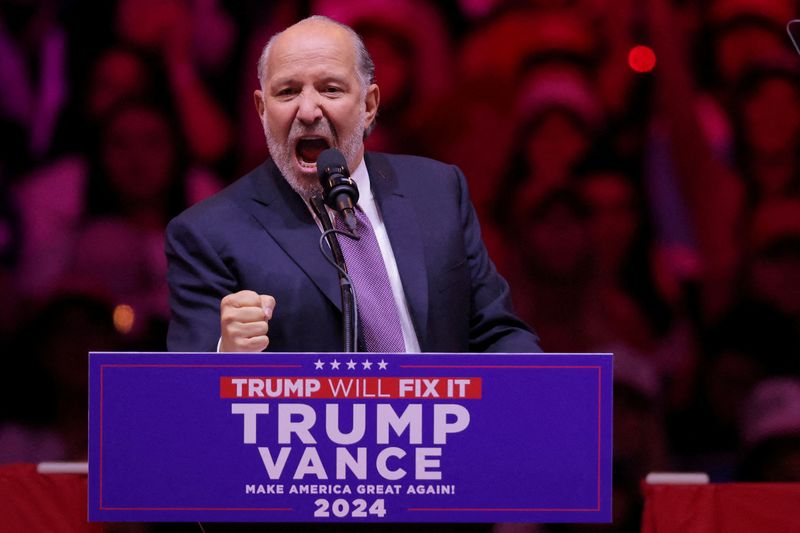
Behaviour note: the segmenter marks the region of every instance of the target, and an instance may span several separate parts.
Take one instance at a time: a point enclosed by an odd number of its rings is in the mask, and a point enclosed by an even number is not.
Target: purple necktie
[[[337,236],[357,297],[358,313],[367,352],[405,352],[405,346],[399,316],[387,272],[378,243],[369,220],[361,208],[357,206],[355,211],[357,220],[356,232],[361,239],[357,241],[341,235]],[[342,218],[338,216],[335,221],[336,229],[347,231]]]

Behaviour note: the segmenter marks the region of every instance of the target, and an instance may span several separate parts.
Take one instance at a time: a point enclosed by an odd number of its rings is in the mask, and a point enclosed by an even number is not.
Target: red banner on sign
[[[425,399],[437,400],[446,399],[480,399],[482,392],[482,378],[424,377],[334,377],[330,378],[300,377],[233,377],[225,376],[220,378],[220,398],[305,398],[328,399],[360,398]]]

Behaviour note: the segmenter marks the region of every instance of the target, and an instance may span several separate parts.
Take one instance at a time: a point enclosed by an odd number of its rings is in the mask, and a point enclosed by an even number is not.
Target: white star
[[[372,363],[368,359],[363,362],[362,361],[363,369],[371,369]]]
[[[338,370],[341,363],[339,362],[337,361],[339,360],[334,359],[333,361],[329,363],[332,369],[337,370]]]
[[[352,370],[355,369],[356,365],[356,361],[355,363],[351,358],[347,363],[346,361],[347,368],[348,370]]]
[[[322,362],[319,358],[315,363],[314,361],[315,368],[316,370],[323,369],[324,367],[324,362]]]
[[[387,368],[388,363],[383,359],[379,362],[378,363],[379,370],[386,370]]]

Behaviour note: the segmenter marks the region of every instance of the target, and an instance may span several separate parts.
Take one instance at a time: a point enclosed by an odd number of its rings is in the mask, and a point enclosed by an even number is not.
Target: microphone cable
[[[326,252],[324,243],[329,236],[336,234],[341,235],[354,240],[360,240],[359,236],[334,228],[323,231],[319,240],[319,248],[324,258],[338,271],[340,279],[340,286],[343,291],[347,291],[351,294],[353,307],[352,320],[351,325],[351,315],[345,308],[347,303],[343,302],[343,313],[344,327],[345,331],[353,331],[353,343],[349,350],[345,345],[345,351],[350,352],[358,352],[358,340],[359,336],[358,327],[358,305],[355,287],[347,271],[343,268]]]
[[[337,270],[340,284],[341,299],[343,319],[343,347],[345,352],[358,352],[358,314],[357,299],[355,287],[346,269],[346,264],[338,241],[334,234],[339,234],[355,240],[361,239],[354,233],[334,229],[322,198],[315,196],[310,199],[310,204],[322,226],[323,231],[319,240],[320,251],[325,259]],[[326,240],[331,251],[331,256],[326,253],[324,244]]]

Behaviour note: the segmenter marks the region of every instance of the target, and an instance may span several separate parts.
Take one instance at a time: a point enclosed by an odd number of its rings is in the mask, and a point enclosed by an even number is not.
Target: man
[[[168,225],[166,246],[172,314],[167,346],[171,351],[342,351],[340,292],[336,270],[320,255],[320,229],[308,205],[309,198],[320,193],[315,161],[324,148],[337,147],[344,155],[360,191],[359,215],[366,218],[361,241],[376,243],[375,262],[358,272],[378,276],[367,285],[354,278],[359,302],[369,302],[373,292],[383,290],[386,296],[365,312],[361,305],[362,349],[381,351],[466,352],[539,352],[536,336],[511,311],[508,286],[495,270],[481,240],[478,224],[461,172],[455,167],[423,158],[365,153],[363,139],[375,121],[380,98],[372,62],[358,35],[348,27],[324,17],[309,17],[273,37],[266,45],[259,63],[260,89],[253,94],[272,158],[217,195],[187,210]],[[393,336],[384,332],[393,330],[396,343],[370,346],[370,335],[381,340]],[[356,277],[343,242],[351,274]]]

